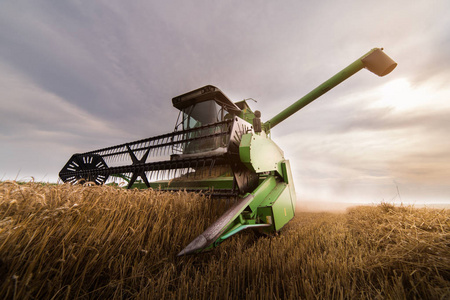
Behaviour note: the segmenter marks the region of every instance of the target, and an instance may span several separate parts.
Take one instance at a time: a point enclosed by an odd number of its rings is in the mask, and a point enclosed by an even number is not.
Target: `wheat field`
[[[315,213],[297,212],[295,218],[276,235],[263,236],[251,231],[241,233],[227,240],[214,250],[203,254],[180,257],[175,255],[227,209],[228,202],[209,199],[201,195],[182,192],[169,193],[153,190],[126,190],[114,187],[55,185],[6,181],[0,184],[0,298],[7,299],[343,299],[450,299],[450,212],[444,209],[438,210],[386,204],[356,207],[344,213]]]

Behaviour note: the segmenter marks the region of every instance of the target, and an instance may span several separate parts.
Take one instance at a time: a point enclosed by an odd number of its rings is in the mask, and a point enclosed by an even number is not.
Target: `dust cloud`
[[[297,200],[296,207],[296,212],[331,212],[342,213],[346,212],[348,208],[363,205],[365,204],[354,203],[350,203],[325,201],[303,201]]]
[[[362,203],[349,202],[329,201],[325,201],[301,200],[297,199],[296,208],[296,212],[324,212],[345,213],[349,209],[353,207],[362,206],[374,206],[379,205],[383,202],[375,203],[368,203],[360,202]],[[449,202],[423,203],[414,203],[388,202],[396,206],[411,206],[417,208],[425,207],[432,209],[450,209],[450,200]]]

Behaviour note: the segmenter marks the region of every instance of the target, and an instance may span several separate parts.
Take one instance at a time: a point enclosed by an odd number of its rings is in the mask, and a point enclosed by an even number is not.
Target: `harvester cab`
[[[217,127],[210,127],[205,131],[197,131],[195,130],[205,125],[218,124],[234,118],[241,115],[241,111],[239,107],[230,100],[216,87],[209,85],[173,98],[172,101],[174,107],[180,110],[174,132],[190,130],[189,138],[193,140],[182,146],[185,146],[177,151],[183,154],[176,157],[187,157],[188,154],[201,153],[205,154],[207,151],[226,152],[227,140],[219,136],[214,139],[207,139],[203,140],[194,138],[202,137],[199,133],[206,135],[220,132]]]
[[[217,246],[220,242],[242,230],[252,228],[268,233],[278,231],[294,217],[296,197],[289,161],[285,159],[283,151],[271,140],[269,133],[272,128],[352,75],[365,68],[381,77],[389,73],[398,65],[379,48],[375,48],[370,51],[271,119],[263,123],[259,111],[252,112],[246,100],[234,103],[216,87],[208,85],[173,98],[172,103],[180,112],[173,132],[132,142],[88,152],[73,155],[59,173],[60,178],[65,182],[73,183],[88,182],[101,185],[119,178],[128,181],[127,188],[152,188],[170,191],[177,190],[200,191],[213,197],[228,197],[237,199],[234,205],[200,235],[182,250],[179,255],[201,252]]]

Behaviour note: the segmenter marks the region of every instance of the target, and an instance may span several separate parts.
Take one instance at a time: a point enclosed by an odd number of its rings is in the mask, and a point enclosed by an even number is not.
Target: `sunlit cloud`
[[[444,99],[443,94],[448,94],[450,89],[450,88],[441,87],[428,83],[413,86],[406,78],[397,78],[399,79],[392,80],[383,85],[379,90],[377,97],[377,101],[373,102],[372,107],[386,107],[395,109],[396,112],[403,113],[410,112],[416,110],[430,110],[428,111],[447,109],[450,107],[450,101],[441,101]]]

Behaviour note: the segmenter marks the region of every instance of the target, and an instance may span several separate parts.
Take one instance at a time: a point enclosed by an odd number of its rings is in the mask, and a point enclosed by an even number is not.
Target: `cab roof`
[[[173,106],[178,109],[181,110],[194,104],[199,103],[210,100],[215,100],[218,104],[222,106],[228,111],[237,114],[241,113],[241,109],[234,103],[218,88],[214,86],[210,85],[205,86],[181,95],[177,96],[172,99]]]

